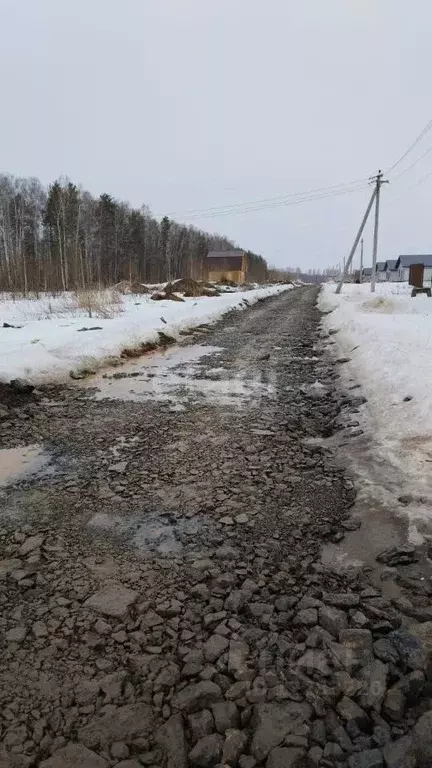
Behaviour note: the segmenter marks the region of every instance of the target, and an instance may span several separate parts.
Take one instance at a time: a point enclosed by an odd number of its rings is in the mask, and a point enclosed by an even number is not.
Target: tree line
[[[322,269],[316,269],[302,270],[299,266],[293,267],[279,268],[270,266],[267,273],[269,282],[282,282],[298,280],[309,283],[319,284],[338,274],[338,270],[333,267]]]
[[[175,222],[166,216],[159,222],[151,213],[148,207],[135,208],[105,193],[96,198],[67,179],[59,179],[46,188],[36,178],[18,178],[11,175],[0,175],[0,290],[27,293],[40,291],[81,290],[88,288],[112,286],[123,280],[150,283],[156,283],[181,277],[205,278],[205,257],[209,250],[233,250],[236,245],[225,237]],[[264,282],[267,278],[267,263],[261,256],[249,251],[249,280]]]

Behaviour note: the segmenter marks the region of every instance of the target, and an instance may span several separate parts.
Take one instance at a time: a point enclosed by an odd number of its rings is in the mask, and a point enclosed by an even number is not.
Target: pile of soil
[[[187,298],[194,297],[203,297],[201,296],[213,297],[221,294],[219,290],[215,285],[201,281],[198,281],[191,278],[180,278],[167,283],[163,290],[156,291],[150,298],[157,301],[162,300],[183,301],[183,296]]]
[[[140,294],[147,294],[151,292],[147,285],[138,282],[132,281],[123,280],[114,286],[115,290],[116,290],[123,295]]]
[[[182,294],[186,297],[214,296],[219,294],[217,287],[208,283],[202,281],[198,281],[191,278],[182,278],[169,282],[164,289],[167,294],[178,293]]]
[[[165,291],[157,291],[151,295],[151,299],[155,301],[170,300],[179,302],[183,302],[184,300],[182,297],[175,293],[168,293],[164,290]]]

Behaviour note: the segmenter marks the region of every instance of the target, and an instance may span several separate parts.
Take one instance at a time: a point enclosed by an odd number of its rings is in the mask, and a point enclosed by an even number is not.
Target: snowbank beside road
[[[0,303],[0,381],[7,381],[21,376],[37,383],[44,380],[61,380],[67,378],[70,371],[78,369],[87,363],[95,366],[109,356],[118,356],[125,347],[133,347],[142,342],[158,341],[158,330],[174,336],[183,329],[214,321],[232,309],[246,309],[245,299],[249,304],[293,288],[292,286],[276,285],[247,291],[226,293],[215,297],[186,298],[182,303],[168,300],[154,302],[146,295],[121,297],[119,314],[111,319],[90,318],[85,311],[71,309],[71,303],[64,295],[53,298],[46,296],[36,299],[13,300],[4,295]],[[79,328],[99,326],[100,330],[79,332]],[[4,322],[23,328],[2,328]]]
[[[400,493],[424,494],[432,500],[432,300],[422,295],[411,298],[408,284],[378,283],[374,295],[370,291],[370,285],[346,284],[339,295],[335,294],[336,284],[324,284],[319,301],[322,311],[334,310],[323,319],[326,329],[338,329],[338,333],[332,337],[340,353],[351,361],[341,369],[362,385],[362,392],[368,399],[364,414],[375,449],[376,464],[383,466],[385,460],[395,471],[387,477],[389,483],[400,483]],[[432,505],[428,511],[432,518]]]

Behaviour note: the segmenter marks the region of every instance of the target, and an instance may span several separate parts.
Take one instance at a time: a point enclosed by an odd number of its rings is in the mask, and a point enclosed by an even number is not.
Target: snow
[[[274,285],[239,292],[229,292],[213,297],[186,298],[182,303],[168,300],[154,301],[147,295],[129,295],[120,297],[120,305],[115,308],[116,314],[109,319],[102,319],[96,315],[90,318],[87,312],[76,308],[72,294],[62,294],[55,297],[44,295],[37,299],[13,299],[7,294],[0,295],[0,381],[8,381],[15,378],[25,378],[33,382],[60,381],[67,379],[71,370],[75,371],[87,365],[95,369],[101,367],[110,356],[118,357],[125,347],[133,347],[143,342],[158,340],[158,330],[177,337],[179,330],[215,321],[225,313],[233,309],[242,310],[246,308],[244,298],[250,304],[293,287],[289,285]],[[78,332],[79,328],[98,326],[101,330]],[[20,328],[2,328],[4,322],[24,327]]]
[[[377,283],[375,294],[371,293],[370,284],[345,284],[340,295],[335,294],[336,284],[324,284],[318,303],[323,311],[334,310],[323,319],[326,329],[339,329],[331,338],[336,344],[337,355],[350,358],[350,363],[341,366],[341,372],[351,384],[355,381],[362,385],[360,392],[369,400],[362,410],[362,426],[366,429],[372,445],[373,465],[364,463],[364,480],[370,484],[381,483],[394,500],[397,495],[411,493],[417,498],[415,507],[407,510],[412,520],[432,520],[432,300],[423,295],[411,298],[411,287],[406,283]],[[413,398],[404,403],[404,397]]]

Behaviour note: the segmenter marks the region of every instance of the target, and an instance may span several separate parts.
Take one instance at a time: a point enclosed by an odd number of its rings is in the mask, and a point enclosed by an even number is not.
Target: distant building
[[[388,281],[395,282],[400,280],[399,271],[396,267],[397,259],[393,259],[385,261],[385,266],[386,280]]]
[[[380,261],[376,263],[376,280],[379,281],[384,281],[387,279],[386,276],[386,262],[384,261]]]
[[[398,279],[403,282],[408,282],[409,280],[410,266],[419,264],[423,266],[424,268],[423,280],[425,284],[430,284],[432,280],[432,254],[415,254],[413,255],[400,255],[396,261],[395,269],[398,271]]]
[[[226,280],[239,284],[247,282],[248,272],[248,258],[246,252],[239,250],[232,251],[210,251],[205,259],[205,279],[211,282],[222,282]]]
[[[362,282],[367,282],[371,280],[372,272],[372,267],[364,267],[362,271]]]

